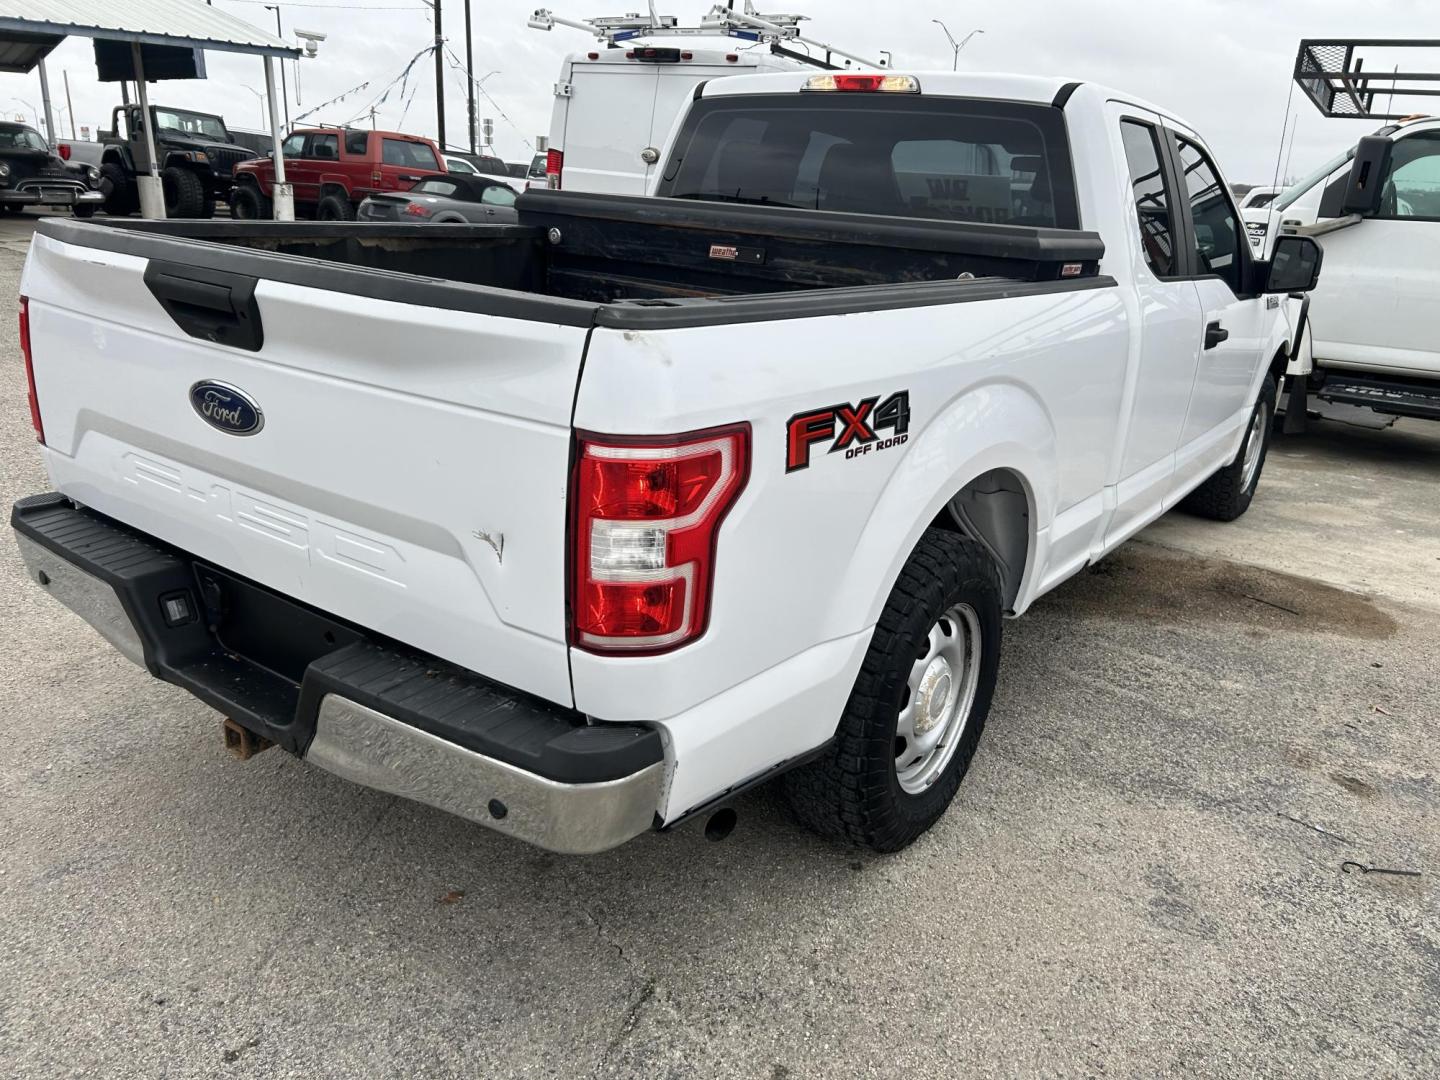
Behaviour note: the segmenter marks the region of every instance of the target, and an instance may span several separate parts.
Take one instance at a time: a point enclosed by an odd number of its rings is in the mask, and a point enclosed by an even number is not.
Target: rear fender
[[[1028,555],[1018,594],[1025,597],[1036,569],[1037,537],[1054,518],[1056,503],[1057,454],[1055,428],[1040,402],[1028,391],[1014,383],[996,382],[972,388],[945,407],[907,447],[905,460],[885,486],[866,523],[843,581],[830,593],[833,598],[828,626],[849,626],[862,606],[866,626],[875,624],[903,566],[924,532],[961,490],[974,479],[993,470],[1007,470],[1018,475],[1026,491],[1029,517]]]

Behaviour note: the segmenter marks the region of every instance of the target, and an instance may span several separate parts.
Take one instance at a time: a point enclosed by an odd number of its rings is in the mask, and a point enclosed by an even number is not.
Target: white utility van
[[[545,171],[548,188],[643,196],[651,185],[660,151],[675,122],[702,83],[733,75],[883,66],[800,36],[798,25],[806,16],[757,14],[748,2],[742,12],[717,5],[697,28],[680,27],[675,16],[635,15],[579,21],[562,18],[543,8],[529,19],[530,27],[547,31],[560,24],[596,35],[592,48],[565,57],[556,84]]]

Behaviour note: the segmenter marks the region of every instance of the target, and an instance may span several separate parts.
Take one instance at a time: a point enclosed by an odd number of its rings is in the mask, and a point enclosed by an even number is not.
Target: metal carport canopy
[[[199,0],[0,0],[0,46],[21,43],[8,35],[76,36],[292,58],[300,56],[299,48]],[[30,68],[54,46],[35,41]]]
[[[263,58],[275,167],[274,207],[277,220],[293,220],[292,187],[286,182],[275,96],[274,58],[299,58],[300,48],[197,0],[0,0],[0,61],[6,70],[23,72],[40,65],[43,96],[47,98],[47,126],[51,127],[43,59],[64,37],[75,36],[129,42],[142,116],[151,116],[141,47],[152,45],[252,54]],[[148,217],[165,217],[152,123],[144,124],[148,175],[137,176],[142,214]]]

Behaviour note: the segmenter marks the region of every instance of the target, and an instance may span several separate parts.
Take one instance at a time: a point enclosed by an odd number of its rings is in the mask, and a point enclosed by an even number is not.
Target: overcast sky
[[[1291,0],[1243,3],[1238,0],[1083,0],[986,5],[922,0],[779,0],[759,5],[810,14],[809,35],[861,53],[890,49],[898,71],[950,67],[951,51],[934,18],[944,19],[957,37],[980,27],[961,55],[961,70],[1021,72],[1103,82],[1169,106],[1197,128],[1213,146],[1231,183],[1269,183],[1274,175],[1296,47],[1300,37],[1348,36],[1440,38],[1440,4],[1433,0]],[[299,62],[299,107],[291,64],[286,64],[292,118],[368,79],[370,87],[320,111],[314,119],[340,123],[361,114],[433,36],[431,11],[422,0],[313,0],[281,6],[286,35],[298,28],[327,33],[317,58]],[[525,26],[534,0],[472,0],[476,76],[496,71],[484,84],[495,104],[480,103],[481,114],[496,117],[496,148],[509,160],[528,160],[530,139],[548,129],[553,87],[564,54],[587,47],[589,39],[577,31],[537,32]],[[210,53],[207,80],[154,84],[151,101],[220,112],[233,127],[261,128],[262,65],[259,58]],[[109,109],[118,102],[118,87],[96,81],[92,43],[73,38],[55,50],[48,65],[58,127],[70,134],[61,73],[68,71],[77,124],[108,125]],[[1372,128],[1375,122],[1323,119],[1297,90],[1291,107],[1297,117],[1288,173],[1301,175]],[[398,85],[378,107],[377,125],[435,135],[434,61],[429,55],[416,64],[402,96]],[[7,120],[40,107],[39,75],[0,75],[0,112]],[[466,120],[463,77],[447,63],[445,91],[448,141],[464,145]],[[579,17],[614,14],[645,5],[642,0],[550,0],[556,14]],[[213,0],[225,11],[273,31],[275,14],[256,0]],[[457,55],[464,54],[464,0],[442,0],[445,36]],[[693,24],[709,6],[708,0],[660,0],[658,10]],[[1378,54],[1366,68],[1388,70],[1393,60]],[[1426,55],[1427,68],[1440,71],[1439,52]]]

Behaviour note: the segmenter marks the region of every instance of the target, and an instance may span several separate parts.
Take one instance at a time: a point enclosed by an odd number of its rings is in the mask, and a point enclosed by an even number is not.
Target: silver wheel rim
[[[974,701],[979,680],[982,641],[979,621],[975,610],[967,604],[958,604],[946,610],[928,632],[918,659],[911,666],[898,718],[895,745],[896,776],[902,791],[915,796],[929,789],[946,770],[963,735]]]
[[[1262,402],[1257,409],[1250,426],[1243,452],[1242,477],[1242,490],[1248,490],[1257,476],[1266,427],[1268,423],[1268,407]]]

